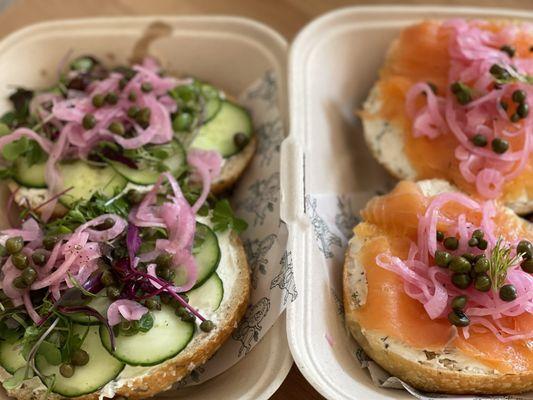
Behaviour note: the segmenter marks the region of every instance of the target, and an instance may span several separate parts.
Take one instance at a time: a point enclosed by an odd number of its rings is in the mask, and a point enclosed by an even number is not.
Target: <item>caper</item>
[[[72,365],[68,363],[65,363],[61,365],[59,369],[61,375],[66,378],[70,378],[74,375],[75,371],[75,367]]]
[[[189,131],[191,127],[193,120],[193,115],[187,112],[183,112],[181,113],[175,117],[172,123],[173,130],[176,132],[182,132]]]
[[[456,296],[452,301],[451,305],[453,310],[460,310],[464,309],[467,303],[467,297],[463,295],[459,295],[461,296]]]
[[[512,94],[512,100],[516,103],[521,103],[525,101],[526,97],[527,96],[525,91],[520,89],[516,89]]]
[[[105,102],[105,96],[102,94],[96,94],[96,95],[92,97],[92,103],[94,107],[99,108],[103,106]]]
[[[182,315],[181,320],[184,322],[193,322],[197,319],[196,318],[192,313],[188,312],[183,316]]]
[[[497,64],[493,64],[489,70],[490,73],[497,79],[502,80],[506,80],[510,78],[510,75],[508,71],[503,67]]]
[[[163,252],[157,256],[155,260],[155,262],[159,268],[168,268],[172,266],[173,257],[171,253],[165,252]]]
[[[485,136],[481,134],[477,134],[472,137],[472,141],[476,147],[484,147],[486,146],[488,142],[486,136]]]
[[[108,126],[108,130],[113,133],[121,136],[124,135],[125,131],[124,125],[120,122],[114,121]]]
[[[500,49],[502,52],[507,53],[510,58],[514,57],[516,49],[510,45],[504,45],[500,47]]]
[[[133,91],[131,91],[128,95],[128,100],[132,102],[136,101],[137,97],[137,94]]]
[[[121,289],[116,286],[110,285],[112,286],[108,286],[106,290],[107,297],[108,297],[113,300],[115,300],[119,298],[121,294]]]
[[[54,235],[49,235],[51,236],[46,236],[43,240],[43,247],[47,250],[52,250],[59,240],[59,238],[58,237]]]
[[[172,297],[172,296],[167,293],[162,293],[160,297],[162,303],[166,305],[171,304],[173,298]]]
[[[105,102],[111,105],[116,105],[118,102],[118,97],[117,93],[113,92],[109,92],[105,97]]]
[[[37,273],[35,269],[31,267],[27,267],[27,268],[23,270],[21,276],[26,284],[29,286],[35,281],[37,277]]]
[[[22,270],[26,268],[29,264],[29,262],[28,258],[25,254],[21,253],[18,253],[11,256],[11,260],[14,266],[18,269]]]
[[[182,85],[175,88],[177,94],[180,98],[182,101],[187,102],[194,99],[195,95],[195,93],[194,88],[190,85]]]
[[[479,242],[477,238],[471,238],[470,240],[469,238],[468,245],[471,247],[477,247],[477,246]]]
[[[81,349],[76,349],[78,350],[74,351],[71,357],[71,363],[75,366],[82,366],[86,365],[89,361],[89,354],[85,351]]]
[[[496,138],[492,140],[491,145],[493,151],[498,154],[502,154],[506,152],[509,148],[509,144],[507,140],[500,138]]]
[[[133,325],[132,321],[126,320],[124,320],[120,322],[120,328],[121,332],[126,332],[132,329],[133,327]]]
[[[525,118],[528,116],[529,112],[529,107],[527,103],[523,103],[519,104],[516,110],[516,114],[521,118]]]
[[[435,253],[435,261],[436,265],[443,268],[447,268],[449,265],[452,259],[452,257],[450,253],[443,251],[437,250]]]
[[[444,233],[441,231],[437,230],[436,235],[436,240],[440,242],[444,240]]]
[[[466,314],[460,310],[454,310],[448,315],[448,319],[450,323],[456,326],[461,327],[465,327],[469,325],[470,321]]]
[[[149,82],[143,82],[141,85],[141,90],[146,93],[151,92],[153,88],[151,83]]]
[[[491,286],[491,281],[488,275],[486,274],[479,274],[475,279],[474,283],[474,287],[479,291],[486,292],[490,290]]]
[[[107,217],[109,218],[105,218],[103,222],[99,224],[95,227],[98,230],[107,230],[111,228],[115,225],[115,221],[113,218]]]
[[[129,203],[133,205],[138,204],[142,201],[144,197],[143,193],[140,192],[136,190],[129,190],[127,194],[127,199]]]
[[[466,289],[470,285],[472,280],[470,276],[468,274],[464,273],[456,273],[452,275],[452,283],[457,287],[461,289]]]
[[[102,274],[101,278],[100,279],[103,285],[107,287],[115,284],[115,279],[111,271],[109,270],[105,270]]]
[[[443,243],[445,248],[449,250],[456,250],[458,247],[459,243],[457,238],[455,237],[449,237],[445,238]]]
[[[455,94],[456,98],[459,103],[459,104],[464,105],[468,104],[472,99],[471,95],[469,91],[461,91]]]
[[[454,272],[461,273],[468,273],[471,269],[472,268],[471,263],[465,258],[460,256],[458,257],[453,257],[449,265],[450,269]]]
[[[161,304],[158,300],[157,298],[153,297],[148,299],[145,301],[145,306],[150,310],[161,310]]]
[[[150,109],[145,107],[145,108],[140,109],[140,110],[135,119],[141,126],[146,127],[149,125],[151,116],[151,111]]]
[[[22,276],[17,276],[13,281],[13,286],[18,289],[26,289],[28,286],[24,280]]]
[[[138,107],[134,105],[130,107],[129,107],[127,111],[127,113],[128,117],[133,118],[135,118],[139,111],[139,107]]]
[[[170,269],[171,268],[158,266],[157,269],[157,275],[161,278],[167,281],[169,281],[171,277],[170,274],[171,273]]]
[[[210,320],[203,320],[200,325],[200,329],[204,332],[209,332],[211,331],[215,328],[215,324]]]
[[[483,238],[484,236],[484,232],[482,230],[478,229],[477,229],[472,233],[472,237],[477,239],[479,240]]]
[[[533,259],[526,259],[528,260],[524,260],[521,264],[522,269],[526,272],[529,273],[533,273]]]
[[[18,236],[14,237],[12,237],[7,239],[5,243],[5,246],[8,253],[12,255],[20,252],[24,246],[24,241],[22,237]]]
[[[508,302],[515,300],[517,297],[517,291],[514,285],[510,284],[506,284],[501,287],[499,291],[499,296],[501,300]]]
[[[483,239],[479,239],[478,242],[478,246],[477,244],[478,249],[482,250],[486,250],[488,246],[488,244],[487,240]]]
[[[41,249],[37,250],[32,254],[32,260],[35,265],[40,266],[44,265],[47,261],[48,257],[44,250],[39,250]]]
[[[189,298],[186,294],[182,293],[183,294],[179,294],[179,295],[181,298],[185,303],[189,303]]]
[[[488,259],[484,257],[477,260],[474,266],[474,271],[478,274],[484,273],[488,271],[490,267],[490,263]]]
[[[87,114],[83,117],[82,121],[82,125],[84,129],[88,130],[94,128],[96,124],[96,119],[94,115],[91,114]]]
[[[462,257],[469,261],[472,265],[473,264],[476,262],[476,256],[472,253],[465,253],[461,255],[463,256]]]
[[[531,242],[527,240],[522,240],[517,244],[516,249],[517,254],[521,254],[523,259],[532,259],[533,255],[533,246]]]
[[[249,143],[249,139],[247,135],[241,132],[237,132],[233,137],[233,141],[235,145],[238,149],[243,149]]]
[[[188,313],[188,312],[184,307],[180,306],[176,308],[175,311],[176,316],[180,317],[181,318],[185,317]]]
[[[519,121],[520,120],[520,116],[518,114],[514,113],[515,114],[512,114],[510,118],[511,122],[515,123]]]
[[[3,257],[7,255],[8,254],[6,249],[5,246],[4,246],[0,244],[0,257]]]

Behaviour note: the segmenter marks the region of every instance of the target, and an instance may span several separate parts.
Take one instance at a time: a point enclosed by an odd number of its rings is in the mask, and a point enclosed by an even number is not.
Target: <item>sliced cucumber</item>
[[[199,287],[186,293],[189,299],[189,304],[198,310],[212,312],[218,309],[222,301],[224,293],[223,283],[217,273],[214,273]]]
[[[186,163],[186,154],[181,144],[178,141],[174,140],[166,144],[150,146],[146,146],[146,151],[157,151],[161,153],[165,152],[169,155],[163,162],[169,172],[171,172],[173,176],[179,176],[184,170]],[[136,184],[145,185],[154,184],[161,174],[161,171],[154,169],[151,164],[147,164],[143,163],[139,164],[138,169],[134,169],[130,168],[124,164],[116,161],[108,161],[109,163],[115,170],[129,181]]]
[[[74,375],[69,378],[63,377],[59,372],[59,366],[55,366],[48,364],[43,356],[38,355],[36,358],[36,368],[45,376],[55,375],[55,379],[52,391],[66,397],[75,397],[94,392],[118,376],[124,367],[124,364],[109,354],[103,346],[100,337],[98,325],[89,327],[80,325],[73,325],[73,332],[83,337],[87,329],[89,329],[88,333],[81,347],[84,350],[89,354],[89,362],[84,366],[76,366]]]
[[[72,206],[76,201],[89,199],[95,192],[99,192],[108,197],[112,197],[119,192],[126,186],[127,182],[121,175],[117,174],[113,168],[109,167],[99,168],[91,166],[82,161],[75,161],[75,162],[61,165],[60,170],[63,180],[63,188],[73,188],[60,197],[61,203],[68,207]]]
[[[252,122],[249,113],[244,109],[235,104],[228,101],[223,101],[221,108],[213,119],[204,125],[200,127],[199,131],[192,143],[190,147],[208,150],[213,150],[217,151],[225,158],[229,157],[237,153],[241,150],[235,143],[234,138],[236,133],[241,133],[250,138],[252,134]]]
[[[108,297],[103,296],[99,296],[92,299],[87,305],[87,306],[91,307],[97,311],[105,317],[110,303]],[[74,322],[84,325],[94,325],[100,322],[95,318],[82,313],[74,313],[72,314],[66,314],[66,316]]]
[[[144,333],[140,332],[131,336],[120,335],[116,337],[116,348],[114,352],[111,349],[109,336],[105,327],[101,325],[100,332],[102,342],[106,349],[115,357],[119,360],[134,366],[149,366],[156,365],[166,360],[175,356],[185,348],[194,335],[195,327],[195,323],[184,322],[175,315],[174,309],[168,306],[164,306],[160,311],[152,311],[152,315],[154,319],[154,325],[148,332]]]
[[[46,188],[47,186],[45,178],[45,163],[34,164],[30,166],[26,158],[23,157],[16,160],[14,164],[14,174],[13,179],[22,186],[34,188]]]
[[[214,118],[220,110],[222,106],[223,101],[220,96],[220,91],[216,88],[208,84],[202,84],[201,90],[205,101],[203,109],[202,120],[203,125],[208,122]]]
[[[197,281],[194,288],[201,286],[215,271],[219,263],[221,255],[218,240],[216,234],[206,225],[198,222],[196,223],[195,244],[192,251],[195,258],[198,272]],[[178,286],[183,285],[188,278],[178,270],[173,282]]]
[[[17,370],[25,366],[27,361],[22,357],[22,351],[21,341],[9,342],[11,341],[2,341],[0,344],[0,365],[8,372],[12,374]]]

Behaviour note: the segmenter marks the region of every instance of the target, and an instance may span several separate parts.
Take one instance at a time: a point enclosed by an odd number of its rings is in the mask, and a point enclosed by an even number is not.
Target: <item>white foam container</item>
[[[128,63],[133,47],[147,27],[155,21],[163,22],[172,28],[172,33],[156,40],[150,45],[150,54],[162,60],[164,68],[180,75],[190,74],[213,83],[233,94],[238,94],[269,70],[274,71],[280,84],[278,102],[287,128],[288,117],[286,85],[287,43],[279,34],[264,25],[243,18],[210,16],[157,16],[153,17],[122,17],[55,21],[29,26],[10,35],[0,42],[0,113],[8,108],[6,98],[15,86],[41,88],[52,84],[57,78],[58,62],[72,49],[72,57],[82,54],[92,54],[113,65]],[[199,386],[166,393],[160,397],[171,399],[185,398],[189,400],[206,399],[267,399],[274,393],[284,380],[292,364],[292,359],[288,348],[284,313],[257,346],[240,362],[219,376]],[[2,392],[0,398],[8,398]]]
[[[405,391],[381,389],[373,385],[367,372],[361,369],[348,348],[349,338],[338,331],[335,337],[346,337],[344,341],[337,340],[333,346],[328,346],[323,334],[337,325],[336,305],[330,293],[327,270],[313,261],[311,249],[315,246],[312,227],[305,214],[304,201],[306,194],[367,192],[382,187],[383,181],[391,179],[372,158],[362,138],[362,127],[354,113],[361,105],[378,76],[378,71],[383,62],[387,48],[403,27],[426,18],[447,18],[451,17],[533,19],[532,12],[477,8],[384,6],[380,7],[356,7],[337,10],[316,19],[301,31],[292,45],[289,60],[289,82],[291,121],[291,132],[282,149],[282,194],[285,201],[282,217],[289,225],[295,276],[299,297],[289,308],[287,314],[287,331],[292,354],[300,370],[307,379],[321,394],[330,399],[412,399]]]

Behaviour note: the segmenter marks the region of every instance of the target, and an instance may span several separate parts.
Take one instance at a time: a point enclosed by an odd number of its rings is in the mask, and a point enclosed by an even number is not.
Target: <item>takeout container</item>
[[[239,94],[267,71],[272,70],[280,85],[278,102],[286,129],[288,116],[286,92],[286,70],[287,44],[281,36],[264,25],[243,18],[208,16],[188,17],[172,16],[124,17],[67,20],[43,23],[27,27],[10,35],[0,42],[0,113],[10,107],[6,99],[16,85],[31,88],[46,88],[58,79],[59,61],[85,54],[95,55],[110,65],[129,63],[132,54],[139,53],[149,45],[149,54],[161,60],[164,68],[180,76],[189,74],[210,82],[235,95]],[[285,314],[280,318],[256,347],[241,361],[222,374],[199,386],[166,392],[160,397],[171,399],[186,398],[190,400],[214,398],[221,399],[266,399],[271,396],[284,380],[292,364],[285,332]],[[3,393],[0,398],[8,398]]]
[[[353,7],[332,12],[316,19],[301,31],[292,45],[289,62],[289,81],[291,121],[291,133],[284,143],[282,154],[282,194],[286,200],[282,215],[290,228],[290,242],[299,297],[287,311],[287,331],[292,354],[303,375],[321,394],[330,399],[413,399],[406,391],[379,388],[372,383],[367,370],[361,369],[350,349],[348,335],[341,331],[337,313],[338,305],[331,293],[328,272],[311,257],[312,247],[316,246],[314,228],[306,208],[305,196],[322,193],[370,193],[382,188],[391,179],[372,157],[363,140],[361,124],[354,111],[360,108],[375,80],[385,57],[387,48],[402,28],[425,18],[502,18],[533,20],[532,12],[495,9],[421,6],[417,7],[386,6],[382,7]],[[324,336],[329,333],[339,339],[329,346]],[[342,276],[335,276],[339,285]]]

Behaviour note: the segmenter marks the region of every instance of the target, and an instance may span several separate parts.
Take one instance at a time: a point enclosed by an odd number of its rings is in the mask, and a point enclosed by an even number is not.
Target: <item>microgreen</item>
[[[231,229],[238,233],[240,233],[246,229],[248,225],[245,221],[235,216],[228,200],[227,199],[223,199],[218,201],[215,205],[212,213],[211,220],[214,225],[213,229],[216,231],[224,231],[228,229]]]

